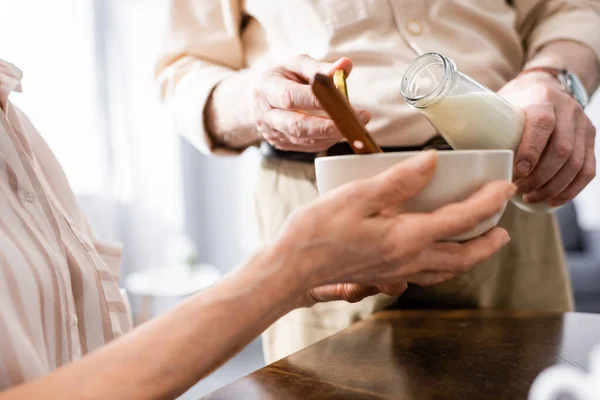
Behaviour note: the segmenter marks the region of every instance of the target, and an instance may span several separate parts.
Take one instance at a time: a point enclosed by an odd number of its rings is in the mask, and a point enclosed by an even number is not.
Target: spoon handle
[[[341,93],[335,86],[333,81],[330,77],[320,74],[316,74],[310,82],[313,92],[323,107],[347,141],[355,153],[360,154],[382,153],[381,149],[375,142],[369,133],[360,121],[356,113]]]

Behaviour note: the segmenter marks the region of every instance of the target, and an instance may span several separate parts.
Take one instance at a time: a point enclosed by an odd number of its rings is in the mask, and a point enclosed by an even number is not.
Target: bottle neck
[[[427,53],[420,56],[411,63],[403,76],[401,88],[401,92],[406,102],[411,106],[420,109],[426,109],[443,99],[448,95],[454,86],[458,75],[458,71],[455,64],[452,60],[437,53]]]

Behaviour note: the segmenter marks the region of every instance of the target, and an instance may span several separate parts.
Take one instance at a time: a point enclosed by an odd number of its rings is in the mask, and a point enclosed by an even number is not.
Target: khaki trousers
[[[548,214],[528,214],[509,204],[500,223],[511,235],[512,241],[495,256],[462,276],[435,286],[424,288],[412,285],[398,298],[380,295],[369,298],[355,304],[336,302],[318,304],[309,309],[294,310],[273,324],[263,335],[263,346],[266,363],[270,363],[297,351],[341,330],[374,312],[392,305],[398,308],[475,308],[543,310],[565,312],[573,309],[572,293],[559,234],[554,217]],[[255,199],[259,237],[264,245],[275,238],[288,215],[296,208],[318,197],[315,179],[314,165],[277,159],[263,159],[256,190]]]

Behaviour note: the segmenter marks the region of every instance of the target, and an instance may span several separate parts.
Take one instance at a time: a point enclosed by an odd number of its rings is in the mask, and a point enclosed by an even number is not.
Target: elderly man
[[[263,244],[271,242],[289,213],[317,196],[313,160],[318,155],[348,154],[349,149],[330,120],[298,111],[320,109],[306,82],[315,72],[330,73],[339,67],[352,72],[348,80],[350,99],[380,146],[389,152],[445,146],[427,120],[405,105],[400,92],[401,77],[408,64],[418,55],[433,51],[451,57],[462,71],[526,110],[526,129],[515,159],[517,185],[529,203],[545,201],[557,206],[575,197],[595,175],[594,128],[583,112],[586,94],[594,93],[600,79],[600,2],[596,0],[515,0],[509,1],[451,0],[172,0],[169,31],[157,78],[180,132],[204,153],[237,154],[250,145],[260,145],[264,155],[256,193],[259,234]],[[348,326],[353,321],[395,302],[395,307],[485,307],[565,311],[573,309],[571,290],[554,217],[548,214],[528,214],[510,205],[501,223],[514,237],[508,249],[487,262],[485,267],[443,284],[425,288],[412,286],[399,298],[376,296],[357,304],[330,303],[295,311],[273,325],[264,336],[266,361],[275,360]]]
[[[434,175],[436,160],[434,151],[421,154],[372,179],[352,183],[298,211],[277,240],[215,286],[195,296],[163,316],[129,333],[131,326],[125,302],[118,288],[120,248],[100,242],[94,235],[80,208],[56,159],[24,114],[8,101],[9,92],[20,89],[20,70],[0,59],[0,400],[53,398],[70,399],[147,399],[176,397],[228,359],[274,321],[292,309],[332,300],[356,301],[376,293],[400,294],[409,282],[424,285],[450,279],[497,252],[509,239],[506,230],[496,227],[483,236],[466,243],[437,243],[441,238],[465,232],[500,210],[517,189],[511,182],[491,182],[468,199],[427,214],[397,214],[388,212],[421,191]]]

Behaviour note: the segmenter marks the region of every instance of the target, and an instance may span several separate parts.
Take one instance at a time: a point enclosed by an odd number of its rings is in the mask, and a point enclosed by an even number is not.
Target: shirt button
[[[409,33],[416,36],[416,35],[420,35],[423,31],[423,25],[421,22],[412,20],[408,22],[406,27]]]
[[[35,194],[29,191],[25,191],[23,194],[24,199],[28,202],[30,203],[34,202],[36,198]]]

